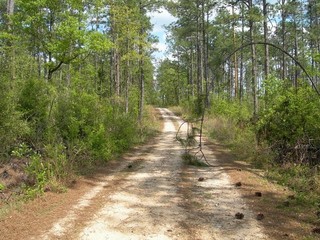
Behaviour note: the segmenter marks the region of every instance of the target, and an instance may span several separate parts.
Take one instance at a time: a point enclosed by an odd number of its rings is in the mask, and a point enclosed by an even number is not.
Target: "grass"
[[[273,209],[275,215],[279,217],[289,221],[287,225],[298,226],[302,226],[301,230],[293,231],[296,234],[304,235],[304,239],[319,239],[319,235],[311,232],[314,227],[320,225],[320,220],[314,213],[320,210],[320,168],[290,163],[285,165],[279,165],[273,160],[275,155],[267,144],[261,142],[259,147],[256,142],[255,130],[250,122],[239,123],[222,116],[217,116],[206,114],[206,118],[204,122],[204,132],[210,141],[217,142],[230,150],[230,152],[234,157],[232,161],[241,161],[249,163],[252,167],[262,169],[264,173],[261,180],[271,183],[271,189],[280,189],[275,194],[261,199],[262,201],[255,206],[257,211]],[[185,164],[198,166],[204,164],[196,156],[189,154],[184,154],[183,157]],[[287,230],[285,225],[274,232],[276,235],[278,231]],[[283,186],[290,191],[283,191]],[[294,196],[289,198],[289,192]],[[182,115],[186,113],[179,113]]]
[[[183,108],[179,106],[173,106],[169,108],[171,112],[172,111],[176,116],[182,117],[184,114]]]
[[[191,154],[187,152],[185,152],[182,156],[182,158],[184,162],[186,165],[190,165],[200,167],[208,167],[208,165],[204,162],[199,159],[196,155]]]
[[[295,198],[293,200],[293,204],[299,206],[309,206],[320,207],[320,174],[310,167],[305,165],[288,164],[285,166],[274,166],[267,171],[266,177],[271,180],[276,181],[279,185],[287,186],[291,189],[296,193]]]

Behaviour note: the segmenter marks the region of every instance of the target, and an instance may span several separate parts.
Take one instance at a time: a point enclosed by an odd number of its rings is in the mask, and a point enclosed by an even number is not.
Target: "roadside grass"
[[[315,208],[315,210],[320,210],[320,176],[319,172],[318,167],[312,167],[305,165],[300,165],[287,163],[287,164],[281,167],[276,166],[270,167],[266,173],[266,177],[271,180],[275,181],[279,184],[283,186],[287,186],[296,193],[294,198],[292,202],[298,206],[311,206]]]
[[[173,107],[169,107],[170,111],[172,111],[176,116],[184,118],[183,117],[184,114],[185,116],[185,112],[184,112],[182,107],[180,106],[171,106]]]
[[[215,117],[209,115],[206,120],[204,125],[205,131],[211,141],[217,141],[223,144],[231,150],[232,155],[236,156],[236,160],[244,161],[250,163],[253,167],[265,170],[265,177],[283,186],[288,186],[289,188],[297,193],[298,198],[296,198],[297,204],[306,204],[315,206],[315,204],[320,204],[320,171],[319,166],[312,166],[304,164],[288,163],[281,165],[274,163],[275,154],[263,143],[257,146],[253,130],[248,127],[240,127],[231,121],[223,118]]]
[[[235,159],[249,163],[254,168],[262,169],[264,173],[262,177],[272,183],[289,189],[293,194],[287,199],[275,206],[279,212],[273,214],[283,214],[288,218],[299,219],[302,228],[308,233],[303,239],[310,240],[319,239],[318,234],[312,233],[312,229],[320,225],[320,219],[316,214],[320,209],[320,172],[319,166],[312,166],[305,164],[288,163],[280,165],[274,162],[275,155],[267,145],[263,143],[258,147],[255,141],[253,130],[248,127],[240,127],[232,122],[219,118],[213,118],[213,116],[209,116],[208,120],[205,124],[205,129],[211,141],[217,141],[225,145],[231,152]],[[286,195],[286,192],[278,192],[279,196]],[[272,203],[271,200],[262,207],[266,207]]]
[[[229,149],[232,156],[233,161],[242,162],[250,164],[253,169],[262,169],[261,178],[278,186],[288,188],[292,194],[291,198],[286,200],[288,192],[278,192],[281,201],[274,207],[279,210],[273,214],[284,214],[288,219],[293,218],[301,219],[301,223],[308,233],[303,239],[309,240],[320,239],[318,235],[312,233],[312,228],[320,225],[320,217],[316,217],[316,213],[320,211],[320,170],[319,166],[312,166],[304,164],[287,163],[284,165],[277,164],[274,160],[276,155],[266,143],[260,142],[259,147],[256,141],[255,130],[250,122],[246,121],[233,120],[225,116],[220,116],[210,113],[205,114],[204,128],[203,130],[210,142],[222,144],[225,148]],[[180,115],[185,117],[188,113],[184,109],[179,107],[171,109]],[[258,208],[270,208],[273,201],[271,197],[267,202],[261,204]],[[193,161],[192,156],[182,156],[187,163]]]

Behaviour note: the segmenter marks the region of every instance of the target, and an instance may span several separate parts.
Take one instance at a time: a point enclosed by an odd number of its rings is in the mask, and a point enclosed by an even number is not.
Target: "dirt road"
[[[229,181],[228,177],[216,163],[216,156],[207,149],[204,149],[207,159],[215,167],[199,167],[187,166],[182,163],[181,155],[183,151],[182,147],[175,139],[176,128],[174,122],[182,123],[180,119],[176,117],[167,109],[159,109],[164,121],[164,126],[162,134],[156,138],[153,142],[138,149],[132,153],[125,156],[123,161],[108,174],[102,173],[96,177],[96,183],[71,206],[61,218],[56,220],[53,224],[31,239],[79,239],[83,240],[116,239],[212,239],[268,239],[259,223],[238,192],[234,184]],[[244,218],[239,220],[234,217],[237,212],[244,213]],[[205,181],[198,181],[199,177],[203,177]]]

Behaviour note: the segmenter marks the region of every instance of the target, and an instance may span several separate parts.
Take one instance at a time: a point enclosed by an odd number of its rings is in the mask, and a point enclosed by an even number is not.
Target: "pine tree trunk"
[[[142,124],[143,115],[144,103],[144,91],[145,91],[144,87],[145,83],[144,68],[144,61],[143,56],[144,52],[143,47],[143,39],[144,29],[142,21],[140,24],[140,37],[139,35],[140,41],[139,46],[139,50],[138,50],[140,58],[139,61],[139,89],[140,93],[139,100],[139,110],[138,119],[140,124]],[[139,8],[141,17],[143,16],[145,11],[141,1],[139,1]]]
[[[254,110],[253,115],[254,119],[256,119],[258,115],[258,104],[257,85],[257,78],[256,59],[256,48],[255,44],[251,44],[251,61],[252,67],[251,65],[252,82],[252,86],[253,100]],[[252,42],[254,42],[254,23],[252,19],[250,18],[249,22],[250,40]],[[253,7],[252,0],[249,0],[249,9],[251,9]]]
[[[269,65],[270,60],[269,59],[269,47],[266,43],[264,46],[264,53],[265,57],[264,62],[264,75],[265,79],[268,79],[269,73],[270,72]],[[264,42],[268,42],[268,29],[267,22],[268,16],[267,1],[265,0],[263,0],[263,7],[264,25]]]
[[[234,65],[234,98],[237,99],[238,95],[238,69],[237,52],[236,54],[235,52],[233,61]],[[233,44],[235,48],[236,46],[236,35],[235,26],[235,22],[234,20],[232,24],[233,28]],[[232,5],[232,15],[234,15],[234,5]]]
[[[118,50],[116,49],[114,52],[114,59],[115,67],[114,65],[115,71],[115,85],[116,95],[119,96],[120,96],[120,55]]]
[[[282,48],[285,52],[286,50],[286,40],[285,36],[286,32],[286,14],[285,5],[286,1],[284,0],[282,0],[282,10],[281,14],[282,22]],[[281,76],[283,80],[284,79],[287,77],[286,68],[286,62],[285,55],[283,52],[282,57],[282,62],[281,66],[282,68],[282,72]]]
[[[15,79],[16,75],[15,70],[15,51],[12,40],[9,40],[8,44],[10,48],[9,59],[10,73],[11,79]],[[7,26],[8,31],[11,32],[12,30],[12,22],[11,18],[14,13],[15,0],[7,0],[7,13],[8,17]]]

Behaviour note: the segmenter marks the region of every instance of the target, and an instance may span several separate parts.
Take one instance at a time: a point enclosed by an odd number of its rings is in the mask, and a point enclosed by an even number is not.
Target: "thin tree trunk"
[[[114,61],[115,67],[114,65],[115,71],[115,87],[116,95],[119,96],[120,96],[120,55],[118,50],[116,49],[115,48],[114,55]]]
[[[281,14],[282,22],[282,48],[285,52],[286,50],[286,40],[285,36],[286,32],[286,12],[285,7],[286,1],[284,0],[282,0],[282,10]],[[282,79],[285,79],[287,77],[286,68],[286,62],[285,55],[283,52],[282,57]]]
[[[297,61],[298,59],[298,51],[297,28],[296,16],[294,16],[294,56]],[[293,85],[297,90],[298,84],[298,65],[296,62],[295,64],[294,67],[295,65],[293,80]]]
[[[139,68],[140,72],[139,87],[140,91],[139,106],[139,121],[141,125],[143,117],[144,101],[144,77],[145,79],[144,72],[144,61],[142,55],[142,47],[140,47],[140,50],[139,50],[141,58],[139,61]]]
[[[243,93],[243,84],[244,72],[243,55],[243,51],[241,51],[240,54],[240,79],[239,98],[240,102],[242,101]],[[241,45],[245,44],[244,43],[244,29],[245,25],[244,18],[244,3],[242,3],[241,6]]]
[[[139,75],[140,73],[139,80],[139,88],[140,92],[139,101],[139,112],[138,119],[140,124],[142,124],[143,115],[144,103],[144,94],[145,88],[144,90],[145,84],[144,65],[144,61],[143,56],[144,52],[143,47],[143,39],[144,29],[142,21],[140,24],[140,37],[139,35],[140,41],[139,46],[139,50],[138,50],[140,58],[139,61]],[[145,11],[141,1],[139,3],[139,7],[141,18],[145,15],[144,14]]]
[[[268,15],[268,9],[267,1],[265,0],[263,0],[263,6],[264,24],[264,42],[268,42],[268,27],[267,23]],[[268,79],[269,73],[270,72],[269,65],[270,60],[269,59],[269,47],[266,43],[266,45],[264,45],[264,53],[265,57],[264,62],[264,73],[265,79]]]
[[[238,95],[238,69],[237,52],[236,54],[235,52],[233,61],[234,63],[234,98],[237,99]],[[236,35],[235,26],[235,22],[234,20],[232,24],[233,28],[233,42],[234,48],[236,45]],[[234,5],[232,5],[232,14],[234,17]]]
[[[257,85],[257,79],[256,60],[256,48],[255,44],[251,44],[251,60],[252,68],[251,66],[252,82],[252,88],[253,98],[254,110],[253,114],[255,120],[256,119],[258,115],[258,104]],[[254,42],[254,23],[252,19],[250,19],[249,22],[250,40],[252,42]],[[253,7],[252,0],[249,0],[249,9],[251,9]]]
[[[130,62],[129,58],[127,58],[126,63],[126,73],[125,80],[126,78],[125,89],[125,111],[127,115],[129,112],[129,92],[130,76]],[[129,51],[129,42],[128,40],[127,47],[127,54]]]
[[[10,73],[11,79],[15,79],[16,78],[15,67],[15,51],[12,40],[11,39],[8,43],[8,44],[10,47],[10,55],[9,57],[10,61],[9,66],[10,64]],[[12,22],[11,18],[14,13],[15,0],[7,0],[7,13],[8,17],[7,26],[9,32],[13,31],[12,30]]]
[[[109,84],[109,86],[110,96],[114,95],[113,94],[113,86],[114,72],[113,63],[114,65],[113,61],[114,63],[113,55],[114,57],[113,51],[115,50],[111,50],[110,53],[110,71],[109,74],[110,72],[109,80],[110,78]]]

